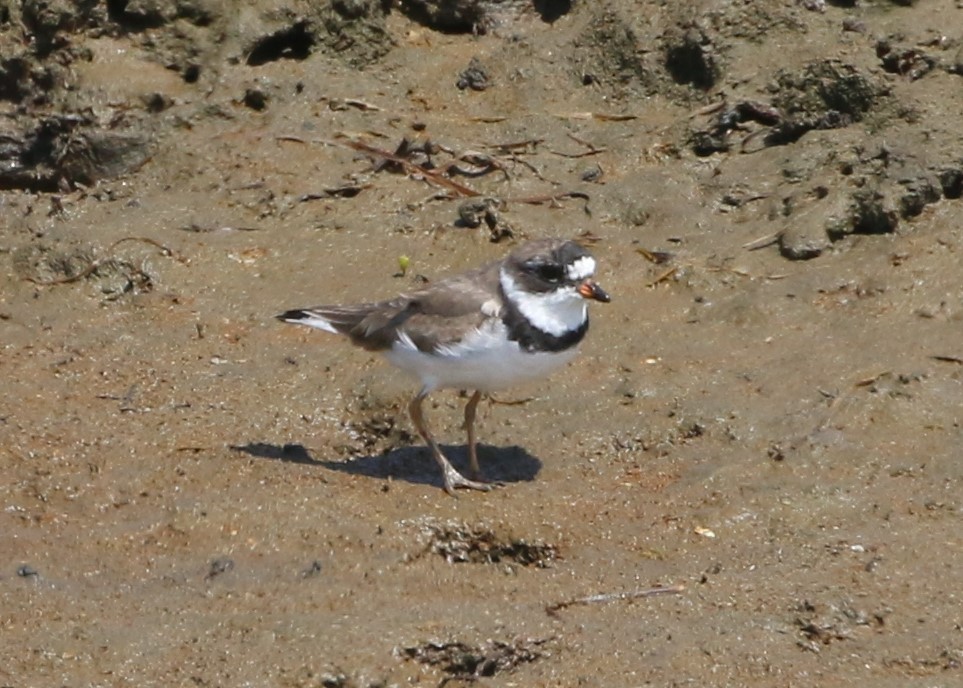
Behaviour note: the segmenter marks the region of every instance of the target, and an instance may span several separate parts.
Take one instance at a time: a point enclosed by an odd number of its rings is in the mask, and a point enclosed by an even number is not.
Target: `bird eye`
[[[564,271],[561,265],[554,263],[548,263],[539,262],[528,265],[529,270],[535,274],[539,278],[547,282],[554,283],[560,282],[564,276]]]

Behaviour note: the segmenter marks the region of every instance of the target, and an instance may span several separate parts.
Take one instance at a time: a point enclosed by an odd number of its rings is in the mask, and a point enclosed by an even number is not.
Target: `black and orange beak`
[[[595,300],[606,303],[611,301],[609,294],[603,289],[592,279],[586,279],[578,286],[578,293],[585,299]]]

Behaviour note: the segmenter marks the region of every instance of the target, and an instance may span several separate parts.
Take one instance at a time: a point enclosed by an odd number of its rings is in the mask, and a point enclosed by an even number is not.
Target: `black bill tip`
[[[580,295],[584,298],[605,303],[612,301],[610,295],[593,280],[587,279],[581,283],[578,289]]]

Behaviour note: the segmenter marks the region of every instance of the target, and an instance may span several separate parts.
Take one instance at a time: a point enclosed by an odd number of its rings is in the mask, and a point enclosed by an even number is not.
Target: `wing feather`
[[[283,321],[297,323],[348,336],[355,344],[374,351],[390,349],[403,332],[420,351],[430,351],[456,344],[469,332],[479,327],[488,319],[499,315],[502,303],[498,283],[498,262],[467,273],[439,281],[419,290],[385,301],[352,305],[325,305],[288,311],[276,316]]]

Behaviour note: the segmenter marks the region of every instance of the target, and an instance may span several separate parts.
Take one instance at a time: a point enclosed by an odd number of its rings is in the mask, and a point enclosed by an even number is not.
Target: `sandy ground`
[[[541,3],[568,12],[483,17],[473,32],[443,32],[375,3],[334,3],[343,15],[364,9],[364,32],[293,2],[229,10],[216,3],[113,3],[110,14],[38,29],[39,3],[8,3],[5,36],[48,37],[17,44],[31,70],[48,65],[57,88],[42,98],[38,80],[1,92],[5,131],[24,131],[55,114],[82,113],[93,131],[143,136],[147,152],[119,176],[94,163],[90,180],[53,161],[50,184],[5,181],[0,197],[0,686],[425,686],[450,685],[535,686],[954,686],[963,683],[962,508],[963,374],[963,129],[963,9],[949,0],[913,3],[690,3]],[[480,407],[481,465],[503,487],[450,499],[404,411],[413,384],[382,361],[334,337],[278,323],[272,315],[288,308],[380,298],[503,255],[520,240],[551,235],[588,239],[613,303],[598,304],[579,359],[541,384],[518,389]],[[434,394],[427,413],[457,465],[467,463],[459,422],[464,396]],[[352,140],[392,153],[403,139],[436,144],[428,175],[357,151]],[[474,229],[457,220],[464,194],[453,183],[499,200],[495,231],[513,233],[495,244],[485,223]],[[455,87],[473,57],[489,76],[485,90]]]

